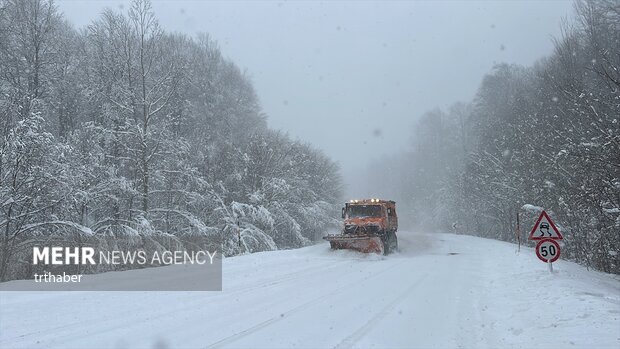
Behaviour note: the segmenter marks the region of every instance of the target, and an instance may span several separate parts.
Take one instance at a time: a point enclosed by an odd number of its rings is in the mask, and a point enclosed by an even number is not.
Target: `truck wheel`
[[[384,255],[387,255],[391,253],[391,242],[390,233],[387,233],[382,235],[381,239],[384,247],[383,252]]]
[[[398,250],[398,242],[396,234],[393,232],[390,233],[391,237],[391,242],[390,251],[393,252],[397,252]]]

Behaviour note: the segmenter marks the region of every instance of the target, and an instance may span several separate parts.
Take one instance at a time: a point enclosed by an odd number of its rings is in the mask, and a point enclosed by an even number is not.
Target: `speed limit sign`
[[[546,263],[552,263],[556,261],[560,256],[560,247],[557,241],[553,239],[548,238],[539,241],[536,246],[536,253],[538,258],[542,261]]]

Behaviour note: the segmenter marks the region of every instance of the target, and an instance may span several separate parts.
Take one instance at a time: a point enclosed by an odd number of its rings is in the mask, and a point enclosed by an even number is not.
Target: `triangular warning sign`
[[[541,214],[535,224],[529,235],[529,239],[532,240],[551,239],[562,240],[563,236],[554,224],[546,212],[543,210]]]

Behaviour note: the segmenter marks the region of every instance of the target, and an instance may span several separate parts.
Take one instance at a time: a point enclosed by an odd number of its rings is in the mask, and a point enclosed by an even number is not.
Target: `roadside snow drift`
[[[399,233],[400,252],[386,257],[347,251],[331,251],[326,243],[295,250],[259,253],[224,259],[223,292],[0,292],[0,348],[215,348],[220,347],[375,348],[620,348],[620,281],[618,277],[591,271],[570,262],[560,261],[554,264],[555,273],[551,274],[530,248],[523,248],[516,254],[516,246],[506,243],[460,235]],[[175,278],[176,269],[165,267],[156,269]]]

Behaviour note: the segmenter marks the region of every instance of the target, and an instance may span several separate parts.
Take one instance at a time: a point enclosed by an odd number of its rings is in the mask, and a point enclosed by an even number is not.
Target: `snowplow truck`
[[[344,225],[342,233],[328,235],[322,238],[329,241],[332,249],[350,249],[359,251],[365,253],[374,253],[386,255],[398,249],[398,243],[396,233],[398,226],[398,221],[394,201],[390,201],[377,199],[365,199],[363,200],[352,200],[346,204],[342,209],[342,217],[344,220]]]

